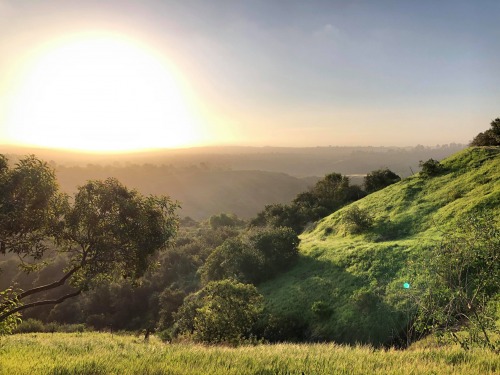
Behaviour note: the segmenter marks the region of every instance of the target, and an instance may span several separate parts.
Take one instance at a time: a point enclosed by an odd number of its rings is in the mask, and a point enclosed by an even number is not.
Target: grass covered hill
[[[480,209],[500,217],[500,147],[479,147],[466,149],[442,161],[443,170],[435,176],[426,176],[422,173],[414,175],[345,207],[318,222],[301,235],[300,260],[291,270],[264,284],[260,288],[267,302],[267,310],[275,322],[276,336],[286,337],[291,340],[332,340],[345,343],[362,342],[376,344],[390,344],[405,332],[412,308],[411,289],[403,288],[403,282],[409,282],[407,267],[412,256],[438,245],[444,232],[455,230],[459,219]],[[354,206],[369,214],[373,219],[373,225],[363,233],[353,234],[346,226],[343,217]],[[273,330],[272,320],[267,328]]]

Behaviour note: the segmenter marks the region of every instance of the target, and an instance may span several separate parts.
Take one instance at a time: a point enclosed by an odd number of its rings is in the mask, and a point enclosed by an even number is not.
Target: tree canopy
[[[490,123],[491,127],[487,130],[478,134],[472,141],[470,145],[473,146],[500,146],[500,118],[497,118]]]
[[[110,178],[104,181],[90,181],[80,187],[73,199],[59,192],[54,173],[48,165],[33,156],[26,157],[10,169],[6,157],[0,155],[0,251],[4,254],[9,253],[18,254],[22,267],[28,272],[35,272],[52,260],[54,254],[63,254],[67,259],[68,265],[62,277],[47,284],[36,286],[28,290],[18,290],[14,287],[0,295],[0,331],[4,322],[21,311],[34,306],[57,304],[86,290],[94,288],[102,279],[116,278],[120,276],[135,279],[143,275],[150,263],[151,256],[168,245],[177,231],[176,204],[167,197],[143,196],[134,190],[130,190],[115,179]],[[73,291],[53,299],[46,299],[45,292],[70,284]]]
[[[263,298],[253,285],[240,283],[233,280],[224,280],[211,282],[199,291],[187,297],[177,314],[177,329],[182,333],[190,335],[196,340],[207,343],[224,343],[237,344],[250,336],[252,329],[263,309]]]
[[[381,169],[373,171],[367,174],[364,179],[364,188],[367,193],[371,193],[382,189],[401,180],[401,177],[396,174],[387,168]]]

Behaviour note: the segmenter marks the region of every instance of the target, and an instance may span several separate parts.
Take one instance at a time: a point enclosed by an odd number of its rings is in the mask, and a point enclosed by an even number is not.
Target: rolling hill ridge
[[[442,161],[443,171],[437,176],[426,176],[422,173],[416,174],[347,206],[314,224],[301,235],[300,258],[296,265],[287,272],[259,287],[267,302],[266,310],[279,322],[278,327],[290,326],[290,331],[284,334],[291,340],[307,340],[316,341],[331,340],[348,343],[390,344],[406,329],[412,307],[407,291],[403,287],[406,277],[406,266],[412,255],[438,245],[443,233],[454,230],[460,218],[477,211],[485,211],[500,217],[500,147],[477,147],[466,149]],[[368,213],[373,219],[373,226],[362,234],[352,234],[347,231],[342,219],[345,212],[355,206]]]

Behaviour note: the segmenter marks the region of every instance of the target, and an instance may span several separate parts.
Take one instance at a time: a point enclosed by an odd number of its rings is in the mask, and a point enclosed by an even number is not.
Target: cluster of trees
[[[53,170],[45,163],[31,156],[21,160],[11,169],[5,156],[0,156],[0,253],[16,255],[20,262],[20,267],[27,272],[38,271],[59,256],[63,257],[65,266],[59,278],[43,284],[36,284],[26,289],[19,289],[13,285],[5,290],[0,297],[0,330],[9,331],[16,322],[16,318],[21,311],[38,306],[58,304],[85,291],[96,288],[102,281],[120,277],[138,280],[147,271],[152,256],[169,245],[177,230],[176,205],[168,197],[144,196],[135,191],[128,189],[115,180],[91,181],[80,187],[71,201],[67,195],[59,192]],[[60,288],[64,291],[56,297],[47,297],[47,293]]]
[[[480,133],[474,138],[470,144],[472,146],[500,146],[500,118],[497,118],[490,123],[490,129]]]
[[[294,200],[289,204],[276,204],[267,206],[251,221],[251,225],[256,226],[271,226],[278,227],[283,226],[292,228],[297,233],[301,233],[307,224],[318,220],[334,212],[344,206],[360,199],[369,194],[382,189],[402,179],[388,168],[373,171],[366,175],[364,179],[363,187],[350,184],[349,177],[336,173],[329,174],[319,181],[308,191],[298,194]]]
[[[210,304],[211,298],[226,299],[228,304],[244,289],[249,290],[291,267],[298,257],[298,234],[307,222],[316,220],[367,194],[358,186],[350,185],[348,177],[334,173],[326,176],[311,189],[298,195],[291,204],[268,207],[249,224],[233,215],[223,214],[215,215],[201,223],[189,218],[181,219],[181,229],[175,211],[178,206],[167,197],[145,196],[128,189],[115,179],[87,181],[72,198],[60,192],[53,171],[49,165],[32,156],[22,159],[12,167],[3,155],[0,159],[0,252],[5,255],[3,265],[7,282],[0,286],[0,327],[6,333],[18,323],[20,311],[26,317],[69,324],[84,323],[97,329],[149,329],[155,326],[174,334],[192,334],[194,339],[207,340],[198,317],[188,324],[184,313],[196,306],[195,312],[202,311],[201,302]],[[400,178],[387,169],[371,172],[365,179],[366,191],[371,192],[395,182]],[[253,315],[237,333],[228,333],[230,339],[249,337],[248,322],[258,319]],[[225,290],[221,298],[216,291]],[[253,314],[260,313],[261,309],[256,307]],[[246,316],[242,311],[237,316]],[[82,294],[78,299],[70,298]]]
[[[266,316],[262,297],[255,287],[290,268],[298,258],[299,234],[305,226],[367,195],[399,181],[400,177],[388,169],[375,170],[366,176],[362,187],[351,184],[348,177],[337,173],[328,174],[310,189],[297,195],[290,204],[269,205],[248,223],[234,215],[218,214],[201,223],[187,217],[179,221],[176,215],[177,204],[164,196],[144,196],[113,179],[90,181],[81,186],[72,198],[60,192],[52,169],[34,156],[26,157],[13,166],[0,154],[0,253],[5,256],[2,268],[12,283],[0,286],[0,332],[10,332],[19,322],[20,312],[26,317],[71,324],[84,323],[97,329],[131,330],[159,328],[166,339],[184,335],[201,342],[234,344],[258,336],[276,342],[301,330],[280,316]],[[451,237],[439,247],[426,268],[429,277],[423,280],[414,322],[419,332],[455,327],[466,322],[484,336],[485,346],[496,347],[487,334],[489,320],[483,319],[500,287],[492,278],[499,281],[498,226],[489,228],[483,220],[461,228],[474,228],[460,237]],[[374,221],[368,213],[354,205],[342,218],[349,233],[360,233],[370,228]],[[441,163],[431,159],[421,164],[424,177],[441,173]],[[500,123],[498,118],[483,138],[497,137]],[[314,310],[318,315],[326,313],[319,303]],[[448,259],[450,253],[457,255]]]

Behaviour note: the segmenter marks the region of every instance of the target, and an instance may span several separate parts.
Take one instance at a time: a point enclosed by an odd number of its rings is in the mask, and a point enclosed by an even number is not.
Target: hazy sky
[[[475,134],[488,128],[490,120],[500,116],[500,1],[437,1],[388,1],[252,0],[140,1],[110,0],[106,1],[0,0],[0,122],[0,144],[19,141],[9,139],[8,118],[12,104],[11,95],[22,87],[27,68],[52,41],[73,33],[90,32],[108,32],[131,39],[173,66],[180,75],[203,136],[197,143],[220,144],[294,146],[357,145],[430,145],[470,141]],[[157,129],[138,124],[136,131]],[[68,130],[73,125],[68,116]]]

